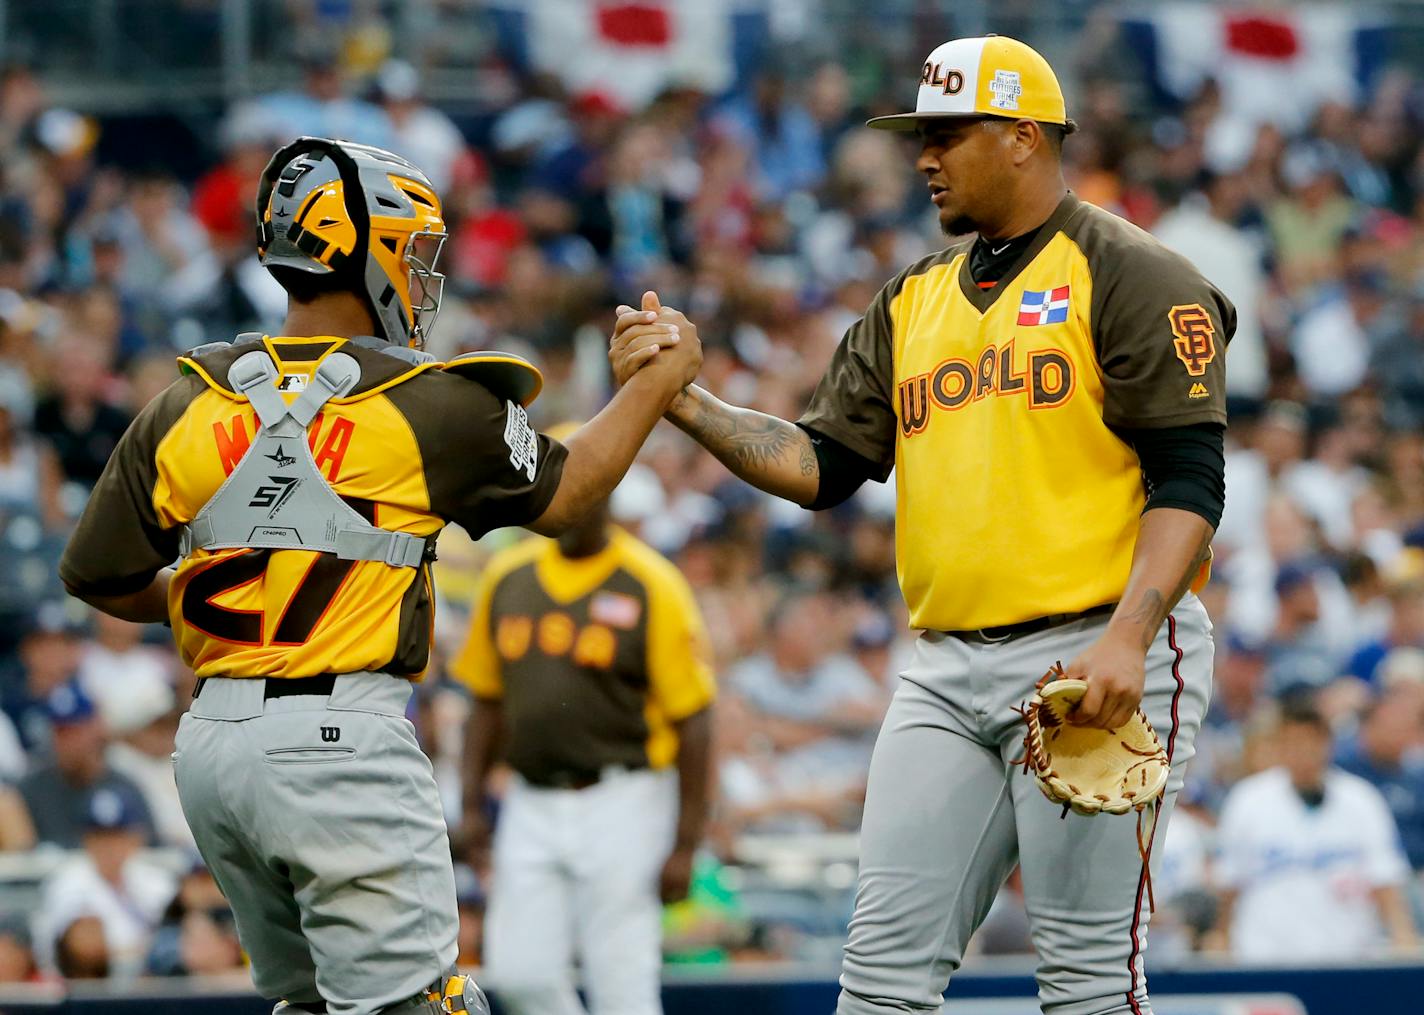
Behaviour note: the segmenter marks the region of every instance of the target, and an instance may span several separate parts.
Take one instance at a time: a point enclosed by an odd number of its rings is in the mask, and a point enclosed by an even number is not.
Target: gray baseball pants
[[[458,921],[450,849],[433,771],[404,712],[412,689],[409,682],[376,672],[339,676],[331,695],[295,695],[264,700],[264,680],[210,678],[180,724],[174,757],[180,800],[203,857],[232,907],[241,944],[250,956],[254,983],[261,995],[299,1003],[325,1000],[331,1015],[372,1015],[427,988],[455,965]]]
[[[1014,761],[1022,753],[1023,723],[1013,708],[1031,697],[1036,682],[1056,660],[1066,664],[1101,635],[1108,620],[1104,615],[997,642],[927,631],[921,635],[885,718],[872,758],[862,827],[859,884],[844,957],[838,1015],[938,1012],[946,986],[1005,879],[1019,863],[1035,951],[1041,1008],[1052,1015],[1150,1015],[1143,966],[1149,910],[1135,815],[1062,816]],[[1172,768],[1154,839],[1160,843],[1209,699],[1213,651],[1210,622],[1200,601],[1188,594],[1164,624],[1148,653],[1143,708],[1171,755]]]

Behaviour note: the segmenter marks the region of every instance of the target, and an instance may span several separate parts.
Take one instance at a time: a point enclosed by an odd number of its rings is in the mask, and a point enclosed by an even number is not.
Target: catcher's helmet
[[[262,265],[318,275],[342,275],[353,290],[367,297],[383,338],[394,343],[420,347],[432,327],[440,302],[444,278],[434,267],[447,235],[439,199],[426,176],[407,159],[382,149],[343,140],[302,137],[277,151],[263,173],[256,198],[258,254]]]

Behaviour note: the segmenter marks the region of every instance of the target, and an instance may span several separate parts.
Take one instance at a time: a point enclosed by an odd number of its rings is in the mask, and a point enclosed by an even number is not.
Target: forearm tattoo
[[[1149,588],[1145,590],[1129,617],[1131,621],[1142,625],[1142,648],[1150,647],[1162,623],[1189,588],[1209,550],[1211,541],[1211,533],[1207,532],[1203,537],[1187,568],[1168,598],[1158,588]]]
[[[730,410],[696,397],[691,418],[683,423],[683,428],[717,458],[737,472],[756,472],[787,461],[787,452],[799,444],[799,468],[802,476],[815,475],[817,464],[816,455],[808,436],[796,426],[778,418],[747,410]]]

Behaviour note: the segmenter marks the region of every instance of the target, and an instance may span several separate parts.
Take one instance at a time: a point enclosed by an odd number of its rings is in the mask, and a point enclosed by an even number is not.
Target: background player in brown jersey
[[[937,48],[919,68],[916,111],[875,120],[870,126],[918,132],[922,172],[945,234],[978,233],[909,267],[888,284],[847,334],[798,424],[729,405],[695,386],[677,398],[668,416],[747,482],[813,509],[839,504],[866,479],[896,475],[898,570],[913,626],[922,631],[886,718],[871,763],[862,831],[860,878],[841,981],[841,1015],[935,1010],[971,936],[1015,863],[1020,864],[1044,1011],[1072,1015],[1149,1010],[1142,968],[1148,873],[1133,820],[1061,815],[1015,767],[1023,732],[1016,709],[1055,660],[1089,686],[1071,721],[1115,729],[1141,704],[1173,760],[1162,820],[1167,819],[1207,703],[1211,669],[1210,621],[1189,586],[1202,577],[1223,503],[1224,358],[1236,317],[1231,304],[1187,263],[1133,226],[1068,194],[1061,171],[1061,143],[1072,128],[1054,72],[1038,53],[1011,38],[956,39]],[[641,310],[622,308],[610,357],[621,380],[687,337],[692,325],[649,293]]]
[[[585,1010],[574,991],[571,965],[578,959],[590,1008],[597,1015],[658,1015],[662,904],[684,898],[707,814],[714,684],[701,617],[689,585],[670,561],[610,521],[606,503],[554,541],[533,538],[494,557],[482,577],[466,647],[451,667],[477,697],[467,733],[464,822],[473,853],[483,854],[489,835],[486,813],[489,771],[501,761],[513,769],[499,806],[484,962],[493,991],[513,1011],[530,1015],[577,1015]]]
[[[391,152],[345,142],[305,137],[277,152],[263,176],[256,207],[260,258],[290,295],[282,336],[251,335],[181,357],[185,375],[150,403],[129,428],[99,481],[60,566],[69,591],[109,613],[135,621],[171,623],[183,657],[202,679],[176,739],[175,765],[184,811],[208,866],[230,901],[259,992],[283,999],[276,1009],[355,1014],[486,1011],[478,988],[454,971],[458,922],[450,850],[432,771],[404,715],[412,684],[427,667],[433,603],[429,564],[439,529],[455,520],[476,536],[506,524],[557,534],[609,495],[674,393],[695,375],[700,357],[694,339],[619,393],[607,408],[563,445],[531,430],[523,409],[541,386],[538,372],[516,357],[481,353],[444,365],[417,350],[438,309],[443,278],[435,267],[446,234],[438,197],[418,168]]]

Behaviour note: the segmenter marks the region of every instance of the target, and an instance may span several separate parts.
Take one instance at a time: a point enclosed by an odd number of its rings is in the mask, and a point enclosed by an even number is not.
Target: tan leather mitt
[[[1169,771],[1168,754],[1140,707],[1126,725],[1113,731],[1074,725],[1065,718],[1088,689],[1085,681],[1063,677],[1061,666],[1054,666],[1039,683],[1033,698],[1022,710],[1026,721],[1024,771],[1031,772],[1044,795],[1050,800],[1081,814],[1140,812],[1164,793]]]

